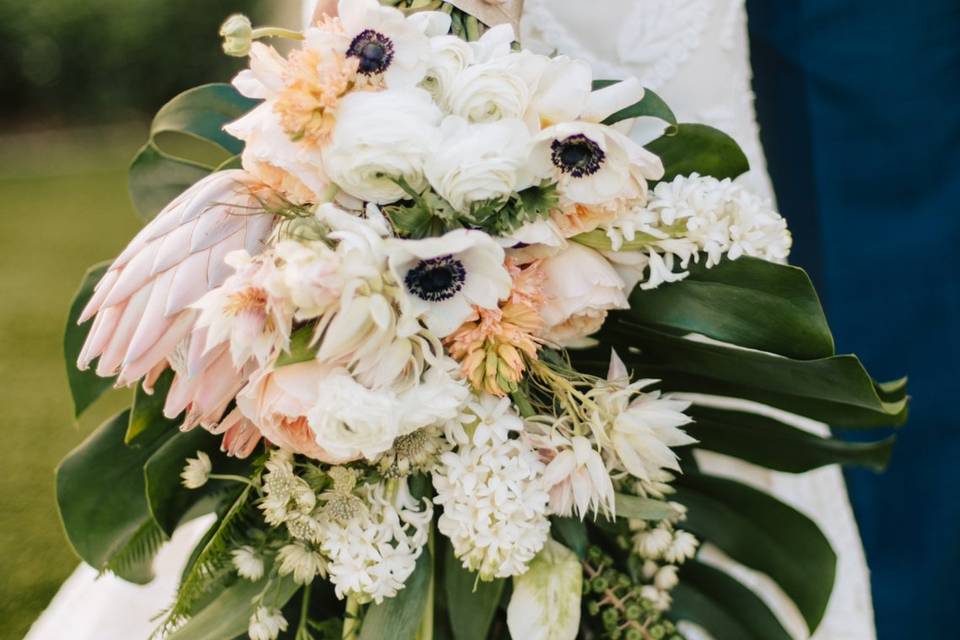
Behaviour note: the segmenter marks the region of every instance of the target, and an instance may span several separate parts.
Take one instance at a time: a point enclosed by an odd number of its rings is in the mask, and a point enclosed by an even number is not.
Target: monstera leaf
[[[223,126],[251,110],[258,102],[243,97],[229,84],[208,84],[191,89],[177,96],[160,109],[151,124],[150,138],[135,156],[130,168],[129,187],[132,200],[140,214],[149,220],[181,192],[212,171],[233,166],[237,155],[242,151],[243,143],[223,131]]]
[[[81,325],[77,323],[81,313],[93,294],[94,288],[108,268],[110,262],[103,262],[89,268],[84,276],[70,308],[64,333],[63,346],[67,377],[73,401],[75,417],[78,417],[104,393],[113,386],[114,379],[99,377],[92,368],[85,371],[79,370],[76,364],[92,323]]]

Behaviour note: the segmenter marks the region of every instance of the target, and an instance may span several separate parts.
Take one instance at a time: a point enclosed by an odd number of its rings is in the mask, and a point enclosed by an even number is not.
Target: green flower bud
[[[651,640],[661,640],[665,637],[666,633],[663,627],[664,626],[658,625],[651,626],[648,630]]]
[[[603,613],[601,617],[603,623],[607,628],[619,626],[620,620],[618,611],[613,608],[608,608]]]
[[[625,612],[626,617],[630,620],[636,620],[640,618],[643,613],[643,608],[636,604],[631,604],[626,607]]]
[[[643,632],[635,628],[631,628],[626,632],[625,636],[625,640],[644,640]]]
[[[248,55],[250,50],[253,37],[253,31],[250,19],[246,16],[242,14],[233,14],[225,20],[220,29],[219,33],[224,39],[222,47],[224,52],[229,56],[240,57],[244,57]]]

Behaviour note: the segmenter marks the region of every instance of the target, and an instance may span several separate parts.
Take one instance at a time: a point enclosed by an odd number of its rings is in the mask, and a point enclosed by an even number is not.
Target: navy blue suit
[[[955,637],[960,583],[960,257],[960,0],[748,0],[758,113],[780,208],[795,232],[794,262],[808,269],[820,289],[839,350],[858,353],[875,378],[886,381],[908,373],[912,398],[911,418],[899,438],[889,470],[881,476],[855,470],[846,474],[871,568],[879,639]]]

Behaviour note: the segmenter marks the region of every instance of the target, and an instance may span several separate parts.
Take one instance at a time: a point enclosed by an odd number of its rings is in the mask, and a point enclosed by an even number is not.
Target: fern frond
[[[166,618],[158,630],[158,636],[163,637],[181,625],[194,614],[198,603],[207,595],[233,575],[233,568],[231,560],[231,551],[242,543],[245,533],[256,517],[252,487],[246,486],[219,522],[215,531],[187,571],[182,580],[174,602],[168,610]]]
[[[117,552],[113,554],[105,566],[101,568],[101,573],[108,571],[128,580],[139,582],[141,578],[147,578],[151,573],[151,563],[162,544],[167,541],[167,536],[156,522],[151,518],[144,522],[130,538]]]

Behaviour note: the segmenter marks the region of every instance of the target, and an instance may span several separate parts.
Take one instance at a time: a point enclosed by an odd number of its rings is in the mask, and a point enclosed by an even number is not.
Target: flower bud
[[[253,30],[250,19],[246,16],[242,14],[233,14],[225,20],[220,29],[219,33],[224,39],[222,47],[224,52],[228,55],[236,57],[244,57],[248,55],[251,47]]]

